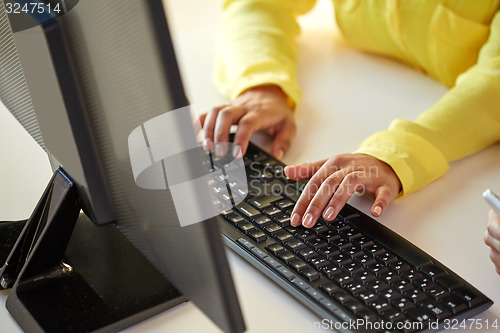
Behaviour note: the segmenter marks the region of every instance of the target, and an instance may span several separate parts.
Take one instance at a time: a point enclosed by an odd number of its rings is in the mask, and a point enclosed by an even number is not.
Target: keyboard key
[[[247,234],[252,230],[256,230],[252,223],[245,221],[240,223],[237,226],[240,230]]]
[[[362,236],[364,237],[357,238],[355,241],[357,244],[361,246],[361,248],[365,248],[370,246],[374,244],[373,240],[367,236]]]
[[[331,280],[335,282],[341,286],[344,287],[350,284],[355,283],[355,281],[350,275],[346,275],[345,273],[340,275],[335,275]]]
[[[318,280],[320,278],[320,274],[317,271],[310,267],[301,270],[301,274],[305,277],[311,282]]]
[[[299,272],[304,269],[308,267],[308,265],[303,261],[299,259],[292,259],[288,264],[290,267]]]
[[[296,253],[300,250],[307,247],[306,246],[306,245],[300,241],[295,239],[293,239],[291,240],[286,242],[285,245],[288,248],[293,252]]]
[[[323,258],[313,258],[308,262],[318,270],[329,265],[331,265],[329,261],[327,259]]]
[[[251,219],[256,216],[260,215],[260,212],[245,202],[242,202],[236,206],[235,207],[241,214]]]
[[[266,216],[262,215],[258,215],[260,216],[256,216],[253,221],[255,225],[262,229],[264,227],[270,224],[271,223],[271,219]]]
[[[471,307],[479,303],[480,303],[481,299],[476,295],[468,289],[464,287],[456,288],[453,292],[453,294],[468,304],[469,307]]]
[[[428,322],[432,319],[431,315],[428,310],[427,310],[423,308],[415,308],[408,310],[406,314],[409,318],[415,322],[427,323]],[[427,324],[423,326],[427,327]]]
[[[293,235],[284,230],[283,230],[276,232],[273,236],[274,238],[278,240],[282,243],[284,243],[288,240],[294,239]]]
[[[433,280],[435,281],[441,277],[447,276],[448,274],[447,272],[437,266],[433,264],[429,264],[431,265],[426,265],[420,268],[420,272],[422,272]]]
[[[236,224],[242,221],[244,221],[243,217],[238,214],[234,213],[231,213],[227,215],[226,214],[225,219],[234,224]]]
[[[435,284],[428,278],[423,277],[418,279],[417,279],[412,283],[418,288],[420,288],[424,290],[425,291],[427,291],[435,286]]]
[[[264,261],[271,266],[271,267],[276,268],[281,266],[281,263],[273,258],[269,256],[265,258],[264,257]]]
[[[396,263],[399,261],[399,258],[393,254],[388,252],[377,257],[377,259],[385,263],[386,266]]]
[[[331,296],[338,302],[342,304],[343,304],[349,301],[353,300],[353,297],[348,294],[347,292],[341,289],[335,291]]]
[[[376,280],[372,282],[374,283],[368,284],[366,286],[377,293],[382,293],[389,289],[389,285],[384,282],[385,281],[380,280]]]
[[[273,221],[282,227],[286,227],[290,225],[290,218],[284,214],[282,213],[280,213],[273,216]]]
[[[246,201],[250,204],[260,210],[269,206],[274,202],[283,199],[281,198],[284,198],[279,195],[274,194],[270,193],[272,194],[257,196]]]
[[[427,294],[426,294],[422,291],[418,289],[414,289],[406,293],[406,297],[410,298],[414,303],[419,303],[424,300],[427,299]]]
[[[344,306],[350,311],[355,314],[357,314],[361,311],[366,309],[365,308],[362,303],[361,303],[358,301],[353,299],[345,303]]]
[[[357,296],[359,299],[367,305],[370,303],[371,303],[377,299],[378,299],[378,295],[375,293],[368,291],[367,291],[363,293],[359,293]]]
[[[320,235],[324,234],[326,235],[329,232],[331,232],[325,225],[321,224],[317,225],[316,225],[312,228],[313,232],[318,236],[322,236]]]
[[[274,224],[270,224],[272,225],[265,226],[263,230],[268,233],[272,235],[284,230],[279,226]]]
[[[272,243],[266,247],[266,249],[275,255],[275,256],[282,252],[286,251],[284,247],[281,245],[276,243]]]
[[[458,297],[454,295],[448,295],[440,300],[441,303],[447,308],[453,312],[453,314],[456,314],[464,310],[468,307],[466,303]]]
[[[280,274],[290,281],[296,278],[296,275],[289,269],[287,267],[281,266],[276,269],[279,274]]]
[[[333,280],[335,276],[342,275],[340,274],[345,274],[340,268],[335,266],[331,264],[330,264],[326,266],[322,268],[321,267],[321,272],[326,275],[329,279]]]
[[[410,309],[411,309],[415,307],[415,304],[408,298],[402,297],[392,301],[392,304],[394,308],[397,308],[395,309],[404,313]]]
[[[310,261],[308,260],[319,258],[319,254],[309,248],[306,247],[305,249],[299,250],[297,254],[303,259],[306,261]]]
[[[318,253],[325,257],[329,259],[330,258],[340,253],[337,249],[332,247],[333,246],[328,246],[326,247],[325,247],[318,249]]]
[[[273,207],[268,207],[263,210],[263,213],[268,216],[272,218],[274,215],[281,214],[281,209],[280,211],[277,207],[271,206]]]
[[[435,300],[439,300],[450,294],[443,288],[438,285],[434,285],[434,286],[430,288],[425,292],[429,295],[432,296]]]
[[[322,290],[328,294],[330,296],[331,296],[336,292],[340,290],[338,286],[335,284],[331,282],[327,282],[327,283],[321,285],[320,288]]]
[[[348,255],[338,252],[337,253],[339,254],[336,254],[330,257],[329,259],[331,262],[340,266],[344,266],[349,264],[353,261]]]
[[[341,239],[341,236],[338,234],[330,230],[328,231],[320,234],[319,237],[325,240],[327,243],[332,244],[333,244],[340,239]]]
[[[427,299],[424,300],[420,302],[419,301],[419,306],[424,308],[428,310],[431,315],[436,319],[441,320],[445,318],[448,318],[452,313],[447,309],[443,306],[439,305],[438,304]]]
[[[317,251],[320,249],[328,247],[328,243],[320,238],[314,238],[314,239],[307,241],[307,245],[308,245],[313,248]]]
[[[275,203],[276,207],[277,207],[282,210],[282,211],[287,209],[288,208],[293,206],[294,204],[293,202],[287,199],[283,199]]]
[[[368,305],[373,309],[377,312],[377,313],[382,314],[386,311],[390,309],[391,309],[391,307],[387,301],[380,299],[376,299],[378,300],[375,300],[371,303]]]
[[[268,238],[267,237],[261,230],[254,229],[248,231],[248,236],[252,238],[255,241],[259,243],[264,241]]]
[[[296,237],[304,242],[316,238],[316,236],[313,231],[309,229],[308,229],[303,228],[299,229],[295,235],[295,237]]]
[[[285,250],[285,251],[278,253],[278,255],[277,256],[288,264],[290,263],[290,261],[298,259],[294,254],[290,252]]]
[[[402,261],[398,261],[398,262],[390,264],[390,267],[396,271],[401,275],[402,274],[407,272],[411,270],[411,266],[410,266],[406,263]]]
[[[301,290],[306,291],[306,290],[311,288],[311,287],[308,283],[303,280],[299,278],[297,278],[293,280],[292,283],[301,289]]]
[[[362,271],[362,272],[354,274],[353,277],[357,280],[361,282],[366,285],[376,280],[377,279],[376,276],[366,271]]]
[[[446,289],[451,292],[456,289],[463,286],[463,284],[458,280],[454,277],[450,275],[446,275],[448,276],[441,277],[437,279],[437,282]]]

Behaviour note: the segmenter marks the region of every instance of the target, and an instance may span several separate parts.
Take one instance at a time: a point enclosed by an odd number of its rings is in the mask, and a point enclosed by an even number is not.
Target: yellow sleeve
[[[301,93],[297,83],[296,72],[296,52],[295,37],[301,32],[296,20],[297,16],[306,12],[314,6],[316,0],[226,0],[224,3],[220,39],[217,49],[215,73],[215,82],[219,90],[229,99],[234,99],[245,90],[254,86],[265,84],[277,84],[296,104],[300,99]]]
[[[480,51],[477,64],[459,76],[454,86],[438,103],[422,114],[415,122],[399,119],[394,120],[388,130],[377,133],[365,140],[356,152],[373,156],[391,165],[401,181],[404,193],[410,193],[443,175],[448,169],[449,162],[476,152],[500,140],[500,12],[497,12],[491,24],[490,36]]]

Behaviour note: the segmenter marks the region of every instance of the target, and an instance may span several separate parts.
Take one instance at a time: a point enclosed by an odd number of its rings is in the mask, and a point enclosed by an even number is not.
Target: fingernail
[[[203,149],[206,151],[210,151],[210,146],[211,140],[207,138],[205,140],[204,138],[203,145]]]
[[[241,148],[239,145],[235,145],[233,149],[233,157],[236,158],[240,158],[242,157],[242,153]]]
[[[223,157],[225,155],[225,151],[224,147],[222,143],[218,143],[220,144],[217,144],[215,148],[215,152],[217,157]]]
[[[375,215],[376,216],[380,216],[381,212],[382,212],[382,208],[380,206],[376,206],[373,211]]]
[[[297,213],[293,213],[291,217],[290,224],[293,226],[299,226],[300,224],[300,217]]]
[[[284,155],[284,150],[281,149],[280,148],[276,154],[276,157],[279,161]]]
[[[303,220],[303,226],[307,227],[311,227],[313,223],[313,216],[310,213],[306,214],[306,215]]]
[[[324,214],[324,218],[327,220],[332,220],[334,215],[335,211],[333,207],[328,207]]]

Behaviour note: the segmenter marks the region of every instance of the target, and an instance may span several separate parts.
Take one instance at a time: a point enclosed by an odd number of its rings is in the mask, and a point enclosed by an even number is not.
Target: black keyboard
[[[471,317],[485,310],[493,304],[491,300],[463,279],[423,251],[376,221],[348,204],[342,209],[334,221],[328,222],[321,219],[310,229],[290,226],[290,214],[305,183],[292,181],[286,178],[283,172],[284,165],[251,143],[244,158],[249,190],[245,200],[222,214],[221,229],[228,246],[286,290],[319,316],[318,322],[325,319],[341,331],[373,331],[401,332],[430,331],[443,328],[444,323]],[[237,189],[235,183],[227,183],[228,190]]]

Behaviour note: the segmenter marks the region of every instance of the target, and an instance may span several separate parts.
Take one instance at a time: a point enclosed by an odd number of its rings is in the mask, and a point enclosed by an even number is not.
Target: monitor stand
[[[57,169],[29,220],[25,221],[0,223],[1,264],[0,283],[2,289],[12,288],[6,302],[7,308],[22,329],[27,332],[55,331],[84,332],[119,331],[188,300],[121,234],[114,224],[98,227],[81,213],[76,186],[62,169]],[[6,259],[6,245],[13,247]]]

